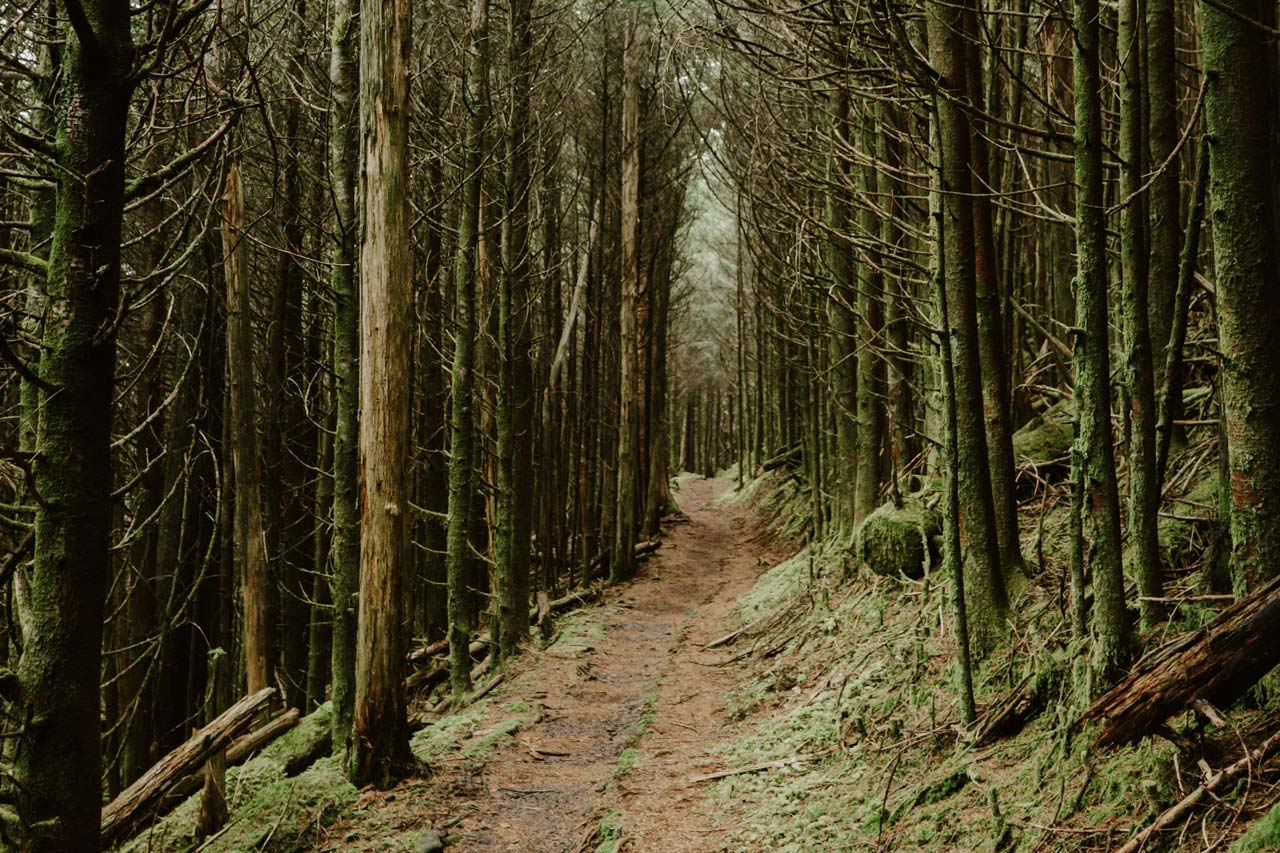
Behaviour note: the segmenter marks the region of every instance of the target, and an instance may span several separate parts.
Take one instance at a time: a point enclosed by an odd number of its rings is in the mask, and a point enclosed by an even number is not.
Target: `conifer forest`
[[[574,853],[1280,851],[1280,451],[1280,4],[1266,0],[0,0],[0,850],[21,853],[516,851]]]

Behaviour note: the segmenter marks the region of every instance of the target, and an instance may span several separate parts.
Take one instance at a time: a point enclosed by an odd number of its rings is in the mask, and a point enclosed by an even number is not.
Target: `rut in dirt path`
[[[713,666],[719,659],[701,647],[736,626],[730,611],[736,599],[750,588],[761,568],[761,546],[745,511],[714,506],[714,498],[732,485],[726,479],[687,481],[679,499],[688,520],[670,526],[662,548],[642,568],[637,579],[612,591],[599,611],[604,636],[572,657],[550,650],[537,657],[519,683],[535,685],[535,693],[506,693],[503,700],[531,699],[546,707],[542,721],[519,732],[516,742],[500,748],[479,773],[441,767],[431,785],[440,820],[464,815],[452,830],[460,838],[456,850],[590,851],[593,834],[605,814],[631,850],[712,851],[720,849],[719,830],[701,790],[688,782],[691,775],[716,767],[714,746],[727,735],[724,701],[740,676],[736,668]]]

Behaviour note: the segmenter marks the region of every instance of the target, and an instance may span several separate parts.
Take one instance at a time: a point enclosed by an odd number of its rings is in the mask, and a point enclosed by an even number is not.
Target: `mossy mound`
[[[1051,408],[1029,422],[1015,432],[1012,439],[1015,462],[1019,465],[1037,468],[1066,468],[1069,464],[1070,449],[1075,437],[1070,412],[1060,405]]]
[[[916,494],[905,500],[901,508],[889,503],[878,508],[865,519],[859,529],[856,541],[856,551],[859,562],[878,575],[895,577],[901,575],[914,579],[922,577],[929,566],[935,563],[937,555],[933,542],[940,532],[941,524],[938,514],[928,506],[924,495]]]

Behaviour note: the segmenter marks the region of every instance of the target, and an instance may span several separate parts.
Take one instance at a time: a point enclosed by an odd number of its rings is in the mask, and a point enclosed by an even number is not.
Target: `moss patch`
[[[1231,846],[1230,853],[1261,853],[1280,850],[1280,804],[1274,807]]]

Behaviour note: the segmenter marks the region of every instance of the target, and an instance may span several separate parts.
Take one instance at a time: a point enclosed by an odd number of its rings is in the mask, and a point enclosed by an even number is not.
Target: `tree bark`
[[[470,592],[472,561],[469,542],[475,473],[472,466],[475,446],[473,409],[476,324],[475,273],[481,198],[481,170],[485,125],[487,121],[488,26],[489,0],[472,0],[467,72],[463,84],[463,101],[468,112],[463,167],[463,187],[459,213],[454,273],[456,326],[451,388],[451,430],[449,476],[449,518],[447,534],[447,600],[451,669],[451,688],[455,699],[463,697],[470,688],[470,658],[467,652],[471,625]]]
[[[939,86],[945,90],[936,96],[940,169],[942,269],[947,314],[945,318],[954,369],[957,458],[957,488],[964,548],[968,551],[964,582],[969,633],[977,657],[992,649],[1005,630],[1008,600],[997,534],[981,391],[982,379],[978,339],[974,218],[972,209],[971,136],[968,118],[958,103],[963,100],[966,81],[964,34],[971,32],[969,6],[930,6],[928,22],[931,62],[941,75]]]
[[[360,304],[360,592],[357,625],[355,687],[350,775],[354,784],[388,786],[412,760],[408,747],[404,669],[410,629],[408,607],[413,578],[408,554],[410,429],[409,408],[413,262],[409,197],[409,65],[412,15],[408,0],[363,0],[361,7],[360,120],[364,181],[364,223],[360,254],[362,289]]]
[[[1104,673],[1123,663],[1129,640],[1129,627],[1124,598],[1118,491],[1114,461],[1110,409],[1110,355],[1108,335],[1106,229],[1103,189],[1101,84],[1099,49],[1099,9],[1097,0],[1075,0],[1075,140],[1077,270],[1075,370],[1079,429],[1077,440],[1083,491],[1084,529],[1089,544],[1087,563],[1092,572],[1094,591],[1095,667]]]
[[[57,391],[45,394],[36,431],[32,484],[37,505],[23,651],[18,667],[21,707],[26,721],[12,769],[26,848],[92,853],[99,849],[101,781],[99,686],[112,509],[111,435],[123,205],[126,123],[134,83],[130,7],[124,0],[87,0],[78,7],[83,14],[67,27],[57,117],[55,214],[47,270],[45,323],[39,367],[41,381]]]
[[[356,0],[335,0],[330,39],[330,84],[333,101],[330,113],[328,158],[335,219],[330,282],[334,303],[333,375],[334,379],[333,505],[332,563],[330,589],[332,616],[331,686],[333,747],[335,755],[349,756],[352,726],[360,544],[359,511],[359,278],[357,274],[356,238],[358,233],[356,193],[359,172],[357,62],[360,39]]]
[[[1201,37],[1206,78],[1205,109],[1212,194],[1210,210],[1216,276],[1222,395],[1226,418],[1231,510],[1231,574],[1237,594],[1242,594],[1280,573],[1280,426],[1280,370],[1276,370],[1274,335],[1280,324],[1280,271],[1276,256],[1275,75],[1273,47],[1264,28],[1275,25],[1274,6],[1258,0],[1226,0],[1219,5],[1201,7]]]

